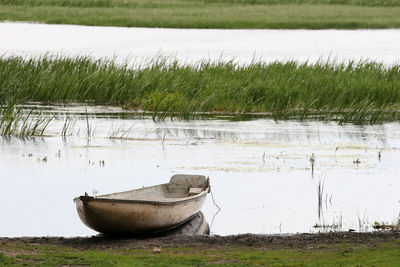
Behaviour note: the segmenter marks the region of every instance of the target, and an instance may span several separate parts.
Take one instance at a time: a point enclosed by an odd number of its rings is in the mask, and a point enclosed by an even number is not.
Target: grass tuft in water
[[[373,226],[372,227],[376,230],[400,230],[400,212],[398,217],[395,222],[390,223],[384,222],[379,222],[375,221]]]
[[[53,117],[44,116],[41,112],[34,109],[30,109],[26,114],[21,107],[17,107],[12,103],[10,103],[5,106],[0,108],[0,136],[15,136],[22,137],[43,136],[45,131],[45,130],[53,118]]]
[[[326,121],[337,121],[341,123],[372,124],[400,120],[400,65],[386,66],[376,62],[364,61],[341,63],[336,62],[300,63],[294,61],[266,63],[257,61],[247,65],[239,65],[232,61],[226,62],[201,61],[192,65],[184,65],[171,59],[156,58],[147,65],[134,69],[124,65],[118,65],[115,61],[95,60],[85,57],[70,58],[45,56],[35,59],[26,59],[19,57],[0,57],[0,103],[12,99],[21,102],[35,101],[49,103],[63,103],[78,102],[88,104],[100,104],[120,106],[130,109],[153,112],[154,119],[177,118],[187,119],[207,116],[211,114],[229,113],[237,116],[250,115],[268,116],[280,120],[290,119],[303,120],[315,119]]]
[[[71,135],[75,127],[76,123],[76,117],[66,116],[64,122],[63,127],[61,131],[61,136],[65,137]]]

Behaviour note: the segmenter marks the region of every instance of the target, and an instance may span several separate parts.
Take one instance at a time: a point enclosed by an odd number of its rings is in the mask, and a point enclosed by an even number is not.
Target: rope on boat
[[[212,200],[214,204],[218,209],[217,213],[222,209],[218,206],[220,205],[217,205],[214,199],[212,190],[211,189],[210,180],[208,176],[207,179],[207,185],[209,189],[209,191],[211,194]]]
[[[216,203],[214,199],[213,194],[210,186],[210,191],[212,199],[212,200],[214,204],[218,209],[216,213],[213,216],[210,227],[209,226],[210,232],[211,234],[212,232],[213,226],[215,218],[217,215],[221,210],[221,209]]]
[[[218,213],[221,209],[216,203],[213,196],[213,193],[210,186],[210,191],[212,199],[212,200],[214,204],[218,209]]]
[[[211,187],[209,179],[209,177],[207,177],[207,184],[209,188],[209,192],[211,193],[212,200],[214,204],[218,209],[218,210],[214,215],[212,219],[210,227],[209,228],[211,234],[212,232],[214,220],[217,214],[222,210],[218,204],[216,204]]]

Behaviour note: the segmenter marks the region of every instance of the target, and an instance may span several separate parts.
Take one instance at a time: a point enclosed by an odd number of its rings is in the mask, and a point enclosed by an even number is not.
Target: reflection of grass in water
[[[314,119],[327,121],[335,120],[341,123],[350,122],[360,124],[399,120],[400,95],[397,91],[400,86],[400,66],[385,67],[374,62],[352,62],[339,64],[321,63],[314,64],[291,62],[284,63],[276,62],[269,64],[258,62],[243,66],[230,62],[212,62],[204,61],[186,67],[176,62],[167,63],[167,59],[157,58],[146,67],[134,70],[111,61],[94,61],[87,58],[54,58],[45,56],[39,59],[25,59],[18,57],[0,58],[0,101],[12,98],[23,101],[62,102],[80,102],[116,105],[153,112],[153,117],[161,119],[168,117],[192,118],[198,116],[206,116],[208,112],[244,114],[262,113],[262,116],[278,119],[295,119],[299,120]]]
[[[108,138],[111,139],[129,140],[130,136],[130,134],[132,131],[133,125],[127,128],[125,126],[121,125],[115,129],[111,128],[110,129],[108,134]],[[164,143],[165,137],[165,136],[164,136],[163,141]]]
[[[339,220],[337,223],[333,222],[332,224],[326,224],[325,222],[323,212],[324,214],[324,203],[325,205],[325,209],[329,208],[328,207],[328,202],[330,206],[331,204],[332,206],[332,195],[329,196],[327,193],[324,193],[325,186],[323,181],[321,179],[318,184],[318,219],[319,223],[318,223],[313,227],[318,228],[326,228],[337,229],[342,226],[342,217],[340,216]]]
[[[338,220],[333,219],[332,222],[333,223],[324,223],[326,222],[321,223],[317,223],[312,227],[319,229],[327,231],[341,231],[343,226],[342,220],[343,221],[342,215],[341,215],[336,219]]]
[[[4,20],[25,21],[39,21],[47,23],[122,26],[185,28],[298,28],[304,29],[329,28],[394,28],[399,27],[398,17],[400,4],[398,0],[272,0],[172,0],[72,0],[1,0],[0,4],[1,14],[0,19]]]
[[[85,110],[85,114],[86,130],[86,136],[89,140],[92,136],[93,138],[95,133],[95,128],[93,129],[89,121],[89,117],[86,107]]]
[[[63,126],[63,127],[61,131],[61,136],[65,137],[69,135],[72,135],[77,121],[76,117],[74,117],[66,116]]]
[[[44,116],[41,112],[34,114],[38,110],[30,109],[26,114],[21,108],[17,108],[13,103],[3,106],[0,110],[0,135],[5,136],[15,136],[22,137],[39,136],[43,136],[45,130],[53,118],[53,117]]]

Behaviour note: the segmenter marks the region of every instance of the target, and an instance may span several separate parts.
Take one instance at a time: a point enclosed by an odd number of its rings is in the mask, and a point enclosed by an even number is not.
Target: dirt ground
[[[383,242],[388,242],[400,240],[400,231],[379,231],[375,232],[364,233],[350,232],[339,232],[315,234],[272,235],[262,235],[248,234],[225,236],[189,236],[179,235],[164,237],[142,238],[111,237],[103,236],[64,238],[65,237],[31,237],[9,238],[0,238],[0,244],[23,243],[30,245],[43,245],[62,246],[75,248],[83,250],[94,249],[144,249],[156,247],[172,248],[181,247],[217,248],[220,247],[256,247],[262,249],[278,249],[293,248],[308,249],[317,248],[321,245],[338,243],[361,244],[373,246]]]

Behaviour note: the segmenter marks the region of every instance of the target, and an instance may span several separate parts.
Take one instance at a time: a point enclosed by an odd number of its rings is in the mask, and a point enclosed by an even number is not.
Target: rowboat
[[[200,210],[210,189],[209,179],[201,175],[195,175],[177,174],[172,176],[169,183],[162,184],[133,190],[103,195],[97,196],[89,196],[85,194],[74,199],[79,216],[83,223],[92,229],[101,233],[110,234],[120,234],[124,233],[135,234],[142,234],[163,231],[173,228],[186,222],[195,216]]]

